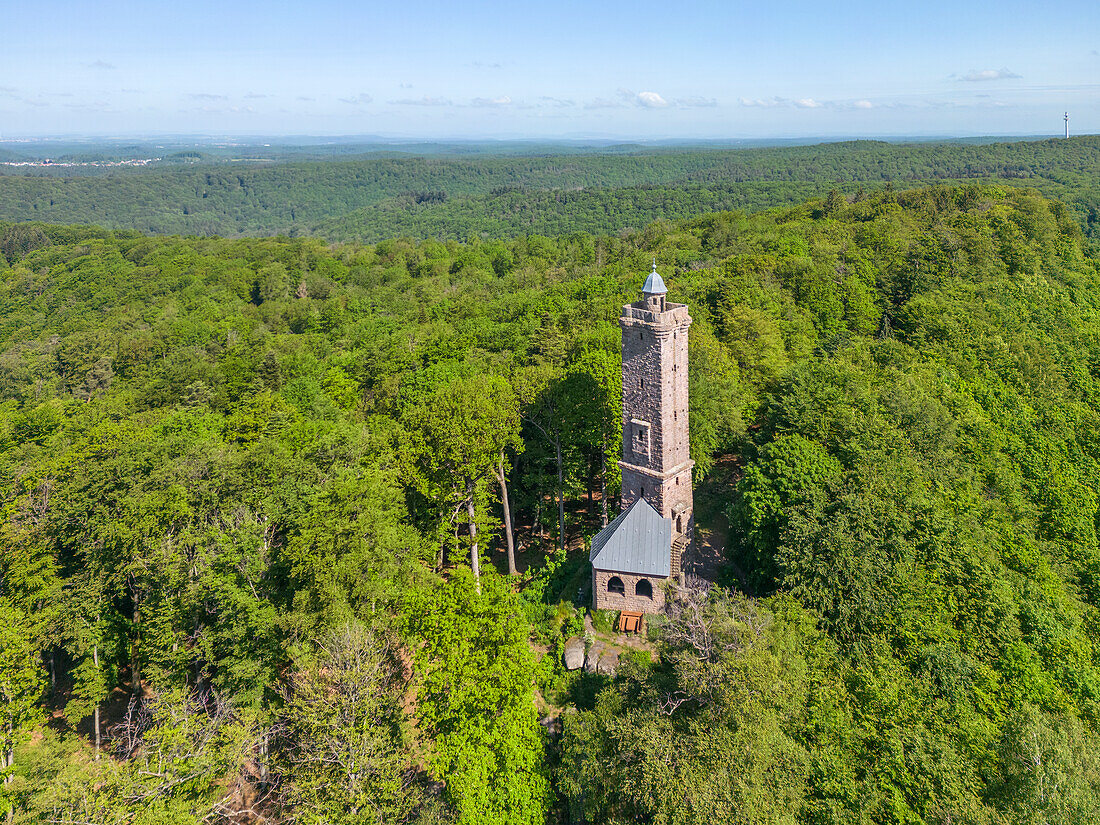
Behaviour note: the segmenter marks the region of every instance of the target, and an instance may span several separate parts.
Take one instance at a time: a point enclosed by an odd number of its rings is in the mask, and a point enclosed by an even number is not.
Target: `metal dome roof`
[[[655,261],[653,270],[649,275],[643,287],[643,293],[648,294],[664,294],[668,292],[662,277],[656,270]]]

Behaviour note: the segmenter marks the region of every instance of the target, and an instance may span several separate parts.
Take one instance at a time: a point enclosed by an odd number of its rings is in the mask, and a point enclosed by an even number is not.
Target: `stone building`
[[[684,305],[667,302],[665,285],[655,266],[644,284],[642,300],[624,306],[620,318],[622,333],[623,423],[622,514],[593,538],[590,559],[592,565],[593,603],[597,609],[659,611],[663,606],[663,584],[670,578],[680,578],[682,556],[694,535],[692,472],[688,436],[688,329],[692,321]]]

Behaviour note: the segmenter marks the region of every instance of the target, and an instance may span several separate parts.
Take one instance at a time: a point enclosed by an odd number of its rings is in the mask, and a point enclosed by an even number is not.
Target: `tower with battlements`
[[[694,530],[692,482],[693,463],[689,456],[688,402],[688,330],[692,321],[685,305],[667,302],[665,285],[655,266],[644,284],[642,300],[623,306],[620,318],[622,333],[623,434],[622,481],[622,507],[624,511],[638,498],[644,498],[659,513],[672,521],[672,576],[679,576],[681,554],[692,539]]]
[[[694,535],[692,479],[693,463],[689,456],[688,419],[688,330],[692,321],[685,306],[667,301],[665,283],[654,267],[644,284],[642,299],[624,306],[620,317],[622,336],[623,433],[622,474],[622,515],[593,539],[592,550],[594,606],[600,609],[625,609],[655,612],[663,605],[663,593],[653,589],[650,579],[677,579],[681,571],[681,560]]]

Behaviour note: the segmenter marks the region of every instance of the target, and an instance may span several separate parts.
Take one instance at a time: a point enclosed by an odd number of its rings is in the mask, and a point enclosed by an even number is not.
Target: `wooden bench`
[[[637,634],[644,632],[645,626],[644,614],[640,612],[624,610],[620,612],[617,623],[616,628],[618,632],[634,633]]]

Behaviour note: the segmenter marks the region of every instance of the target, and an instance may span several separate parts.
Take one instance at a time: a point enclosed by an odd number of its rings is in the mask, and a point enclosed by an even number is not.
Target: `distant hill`
[[[495,237],[566,232],[607,233],[661,219],[678,219],[722,209],[758,210],[795,203],[838,186],[845,192],[878,186],[983,179],[1031,187],[1068,203],[1088,235],[1095,235],[1100,216],[1100,186],[1093,171],[1100,167],[1100,136],[1005,143],[932,142],[903,144],[866,141],[746,149],[610,146],[600,151],[550,154],[485,155],[483,146],[470,148],[471,154],[365,155],[350,159],[335,145],[333,159],[286,162],[287,149],[269,149],[270,161],[262,160],[262,147],[240,147],[248,162],[211,164],[207,149],[168,156],[172,165],[149,170],[75,168],[29,175],[24,167],[6,167],[0,178],[0,220],[95,224],[150,233],[240,236],[287,234],[371,242],[402,234],[421,237],[464,238],[475,232]]]

